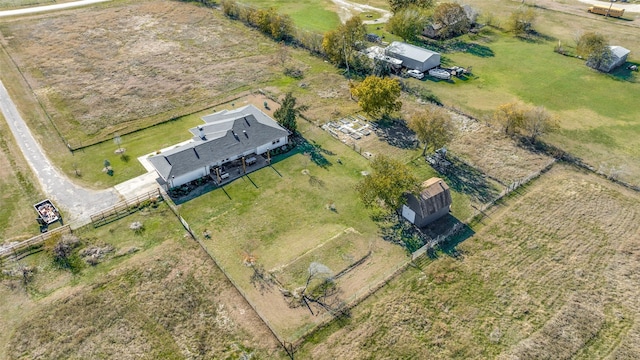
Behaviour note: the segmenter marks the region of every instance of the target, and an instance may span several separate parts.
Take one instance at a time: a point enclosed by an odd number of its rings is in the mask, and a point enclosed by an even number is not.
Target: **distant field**
[[[552,38],[548,40],[524,41],[492,29],[484,29],[481,35],[463,39],[466,43],[458,44],[467,51],[446,53],[444,64],[472,67],[474,77],[464,80],[455,80],[455,83],[426,81],[422,84],[433,92],[442,102],[462,109],[479,117],[490,116],[499,105],[518,100],[531,104],[544,106],[557,116],[562,130],[546,139],[583,159],[595,167],[617,168],[625,180],[637,184],[640,177],[640,122],[640,107],[636,106],[635,94],[640,93],[640,75],[623,68],[610,75],[594,71],[585,66],[583,61],[576,58],[563,56],[552,51],[559,39],[570,52],[575,44],[572,37]],[[640,44],[634,39],[615,42],[632,49]],[[558,17],[569,15],[544,12],[540,15]],[[541,31],[550,36],[555,36],[539,24]]]
[[[457,258],[440,252],[436,258],[423,260],[419,269],[411,268],[355,310],[351,320],[335,324],[313,336],[300,352],[299,357],[319,359],[352,358],[449,358],[468,359],[551,358],[556,359],[635,358],[640,351],[637,340],[640,335],[638,289],[640,210],[638,195],[593,175],[558,165],[550,172],[492,211],[476,234],[456,247]]]
[[[129,359],[150,358],[175,359],[198,358],[241,358],[246,355],[261,358],[276,358],[282,356],[276,342],[265,327],[213,263],[193,241],[185,237],[185,231],[175,217],[163,203],[156,209],[148,208],[138,213],[103,227],[79,232],[84,243],[81,249],[94,246],[115,248],[95,267],[87,265],[76,275],[54,267],[51,258],[44,252],[24,258],[21,263],[38,268],[35,278],[26,291],[19,281],[0,274],[0,322],[4,325],[0,336],[0,359],[28,359],[110,358]],[[146,229],[138,235],[128,228],[133,221],[141,221]],[[14,268],[17,264],[6,262],[4,269]]]
[[[27,77],[32,88],[51,116],[55,124],[71,146],[76,147],[102,139],[110,139],[112,133],[130,131],[184,114],[205,108],[215,103],[214,99],[257,87],[273,78],[272,57],[276,44],[240,23],[226,20],[220,12],[191,4],[167,1],[150,1],[113,6],[109,4],[53,14],[45,17],[0,23],[0,31],[7,42],[5,46]]]

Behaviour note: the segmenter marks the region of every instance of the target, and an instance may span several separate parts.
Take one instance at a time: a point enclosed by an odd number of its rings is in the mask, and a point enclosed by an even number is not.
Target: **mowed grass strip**
[[[565,359],[595,353],[623,358],[632,357],[640,351],[635,339],[640,332],[638,321],[637,271],[639,216],[638,195],[592,175],[556,164],[551,171],[498,208],[472,236],[457,247],[461,257],[453,258],[441,253],[434,259],[422,259],[419,268],[410,269],[356,309],[350,321],[333,325],[315,335],[299,354],[319,359],[380,357],[485,359],[516,354],[527,356],[531,350],[540,349],[554,358]]]
[[[10,359],[47,357],[53,359],[111,357],[180,359],[196,356],[207,358],[238,358],[243,356],[280,357],[278,346],[259,320],[198,245],[185,236],[184,230],[166,204],[160,203],[156,209],[151,207],[98,229],[86,228],[78,233],[85,245],[112,246],[116,249],[95,267],[87,265],[76,276],[54,267],[50,255],[42,253],[25,258],[23,262],[38,269],[33,282],[25,290],[18,280],[2,279],[3,285],[0,289],[0,316],[5,326],[0,339],[0,357]],[[145,230],[136,233],[128,227],[134,221],[141,221]]]

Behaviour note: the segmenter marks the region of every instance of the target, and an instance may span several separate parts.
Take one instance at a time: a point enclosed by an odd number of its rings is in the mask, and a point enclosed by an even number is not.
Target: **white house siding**
[[[171,187],[175,187],[180,186],[189,182],[208,175],[205,173],[207,172],[205,167],[201,168],[174,178],[167,181]]]

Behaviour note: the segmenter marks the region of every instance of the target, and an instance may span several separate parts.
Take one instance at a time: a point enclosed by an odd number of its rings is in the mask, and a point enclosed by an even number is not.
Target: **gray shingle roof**
[[[149,160],[164,179],[168,179],[174,176],[179,176],[218,162],[223,162],[227,159],[237,156],[288,135],[288,132],[272,119],[251,104],[242,108],[231,111],[223,111],[202,117],[206,124],[201,126],[206,136],[204,140],[198,136],[199,132],[198,127],[189,130],[194,135],[194,142],[183,145],[152,157]]]

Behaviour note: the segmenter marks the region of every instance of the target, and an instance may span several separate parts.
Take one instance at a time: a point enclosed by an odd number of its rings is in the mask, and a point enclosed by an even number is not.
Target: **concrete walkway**
[[[82,0],[73,2],[50,5],[25,8],[9,10],[0,11],[0,17],[6,17],[20,15],[30,14],[49,11],[58,10],[88,5],[102,2],[111,1],[109,0]]]
[[[118,202],[120,198],[114,189],[99,191],[90,190],[78,186],[53,166],[39,144],[35,139],[27,125],[22,118],[4,86],[0,80],[0,109],[29,165],[38,179],[46,195],[59,207],[64,211],[66,216],[65,221],[85,223],[89,221],[91,215],[105,208],[112,206]]]

